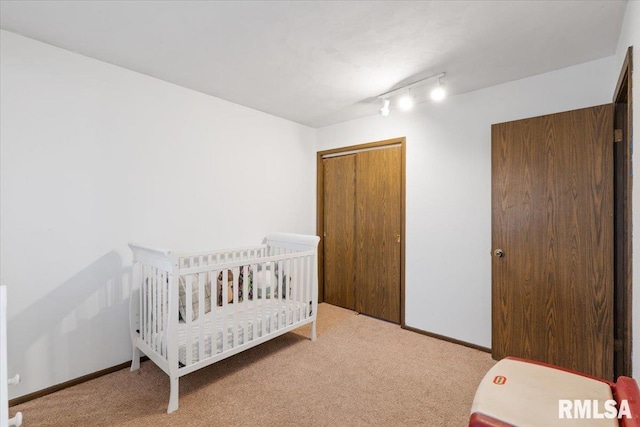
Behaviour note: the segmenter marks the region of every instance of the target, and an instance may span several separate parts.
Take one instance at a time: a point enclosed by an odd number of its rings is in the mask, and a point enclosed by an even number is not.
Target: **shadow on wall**
[[[23,382],[11,390],[11,394],[19,396],[67,381],[126,360],[130,356],[129,321],[129,290],[131,267],[123,268],[121,256],[112,250],[38,300],[8,321],[9,353],[9,369],[22,374]]]

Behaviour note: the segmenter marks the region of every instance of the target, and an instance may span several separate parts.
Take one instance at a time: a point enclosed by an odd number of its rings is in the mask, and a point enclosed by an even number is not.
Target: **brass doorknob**
[[[494,251],[494,255],[497,257],[503,257],[505,255],[503,250],[501,249],[497,249]]]

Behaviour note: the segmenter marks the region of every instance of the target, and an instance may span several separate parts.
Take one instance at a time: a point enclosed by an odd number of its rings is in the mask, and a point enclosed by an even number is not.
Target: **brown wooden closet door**
[[[495,359],[513,355],[554,364],[610,380],[613,374],[613,279],[612,118],[611,104],[596,107],[492,125],[492,242],[494,251],[501,249],[504,254],[500,257],[494,253],[492,261],[492,354]]]
[[[400,261],[401,209],[401,147],[386,148],[356,153],[356,236],[357,244],[356,267],[356,311],[396,323],[400,323]]]
[[[324,179],[324,302],[355,310],[355,305],[355,164],[355,154],[323,159]]]

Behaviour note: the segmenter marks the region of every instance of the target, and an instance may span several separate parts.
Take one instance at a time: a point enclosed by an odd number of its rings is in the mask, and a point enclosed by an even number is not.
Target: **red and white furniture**
[[[640,391],[634,379],[622,376],[614,383],[543,363],[522,359],[508,357],[498,362],[485,376],[478,387],[473,401],[469,423],[469,427],[479,427],[538,426],[544,427],[561,426],[611,426],[635,427],[640,426]]]

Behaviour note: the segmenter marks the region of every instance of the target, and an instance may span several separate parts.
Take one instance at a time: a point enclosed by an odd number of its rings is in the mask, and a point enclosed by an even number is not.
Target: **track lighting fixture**
[[[383,101],[383,105],[380,109],[379,113],[383,116],[388,116],[390,111],[389,109],[389,105],[390,103],[389,99],[384,99]]]
[[[390,111],[390,100],[400,95],[402,95],[396,102],[397,107],[402,110],[407,111],[411,109],[415,103],[416,100],[411,91],[413,89],[424,86],[429,82],[435,79],[437,80],[436,86],[432,90],[430,94],[431,98],[435,101],[441,101],[446,95],[446,93],[443,80],[446,74],[444,73],[440,73],[412,83],[382,94],[377,97],[377,98],[382,100],[382,106],[379,111],[381,116],[388,116]]]
[[[430,96],[432,100],[436,101],[440,101],[444,99],[446,95],[446,92],[444,83],[441,79],[441,77],[438,77],[438,82],[435,88],[431,91]]]
[[[397,104],[400,109],[404,111],[408,111],[412,109],[414,104],[414,100],[410,93],[408,93],[399,98]]]

